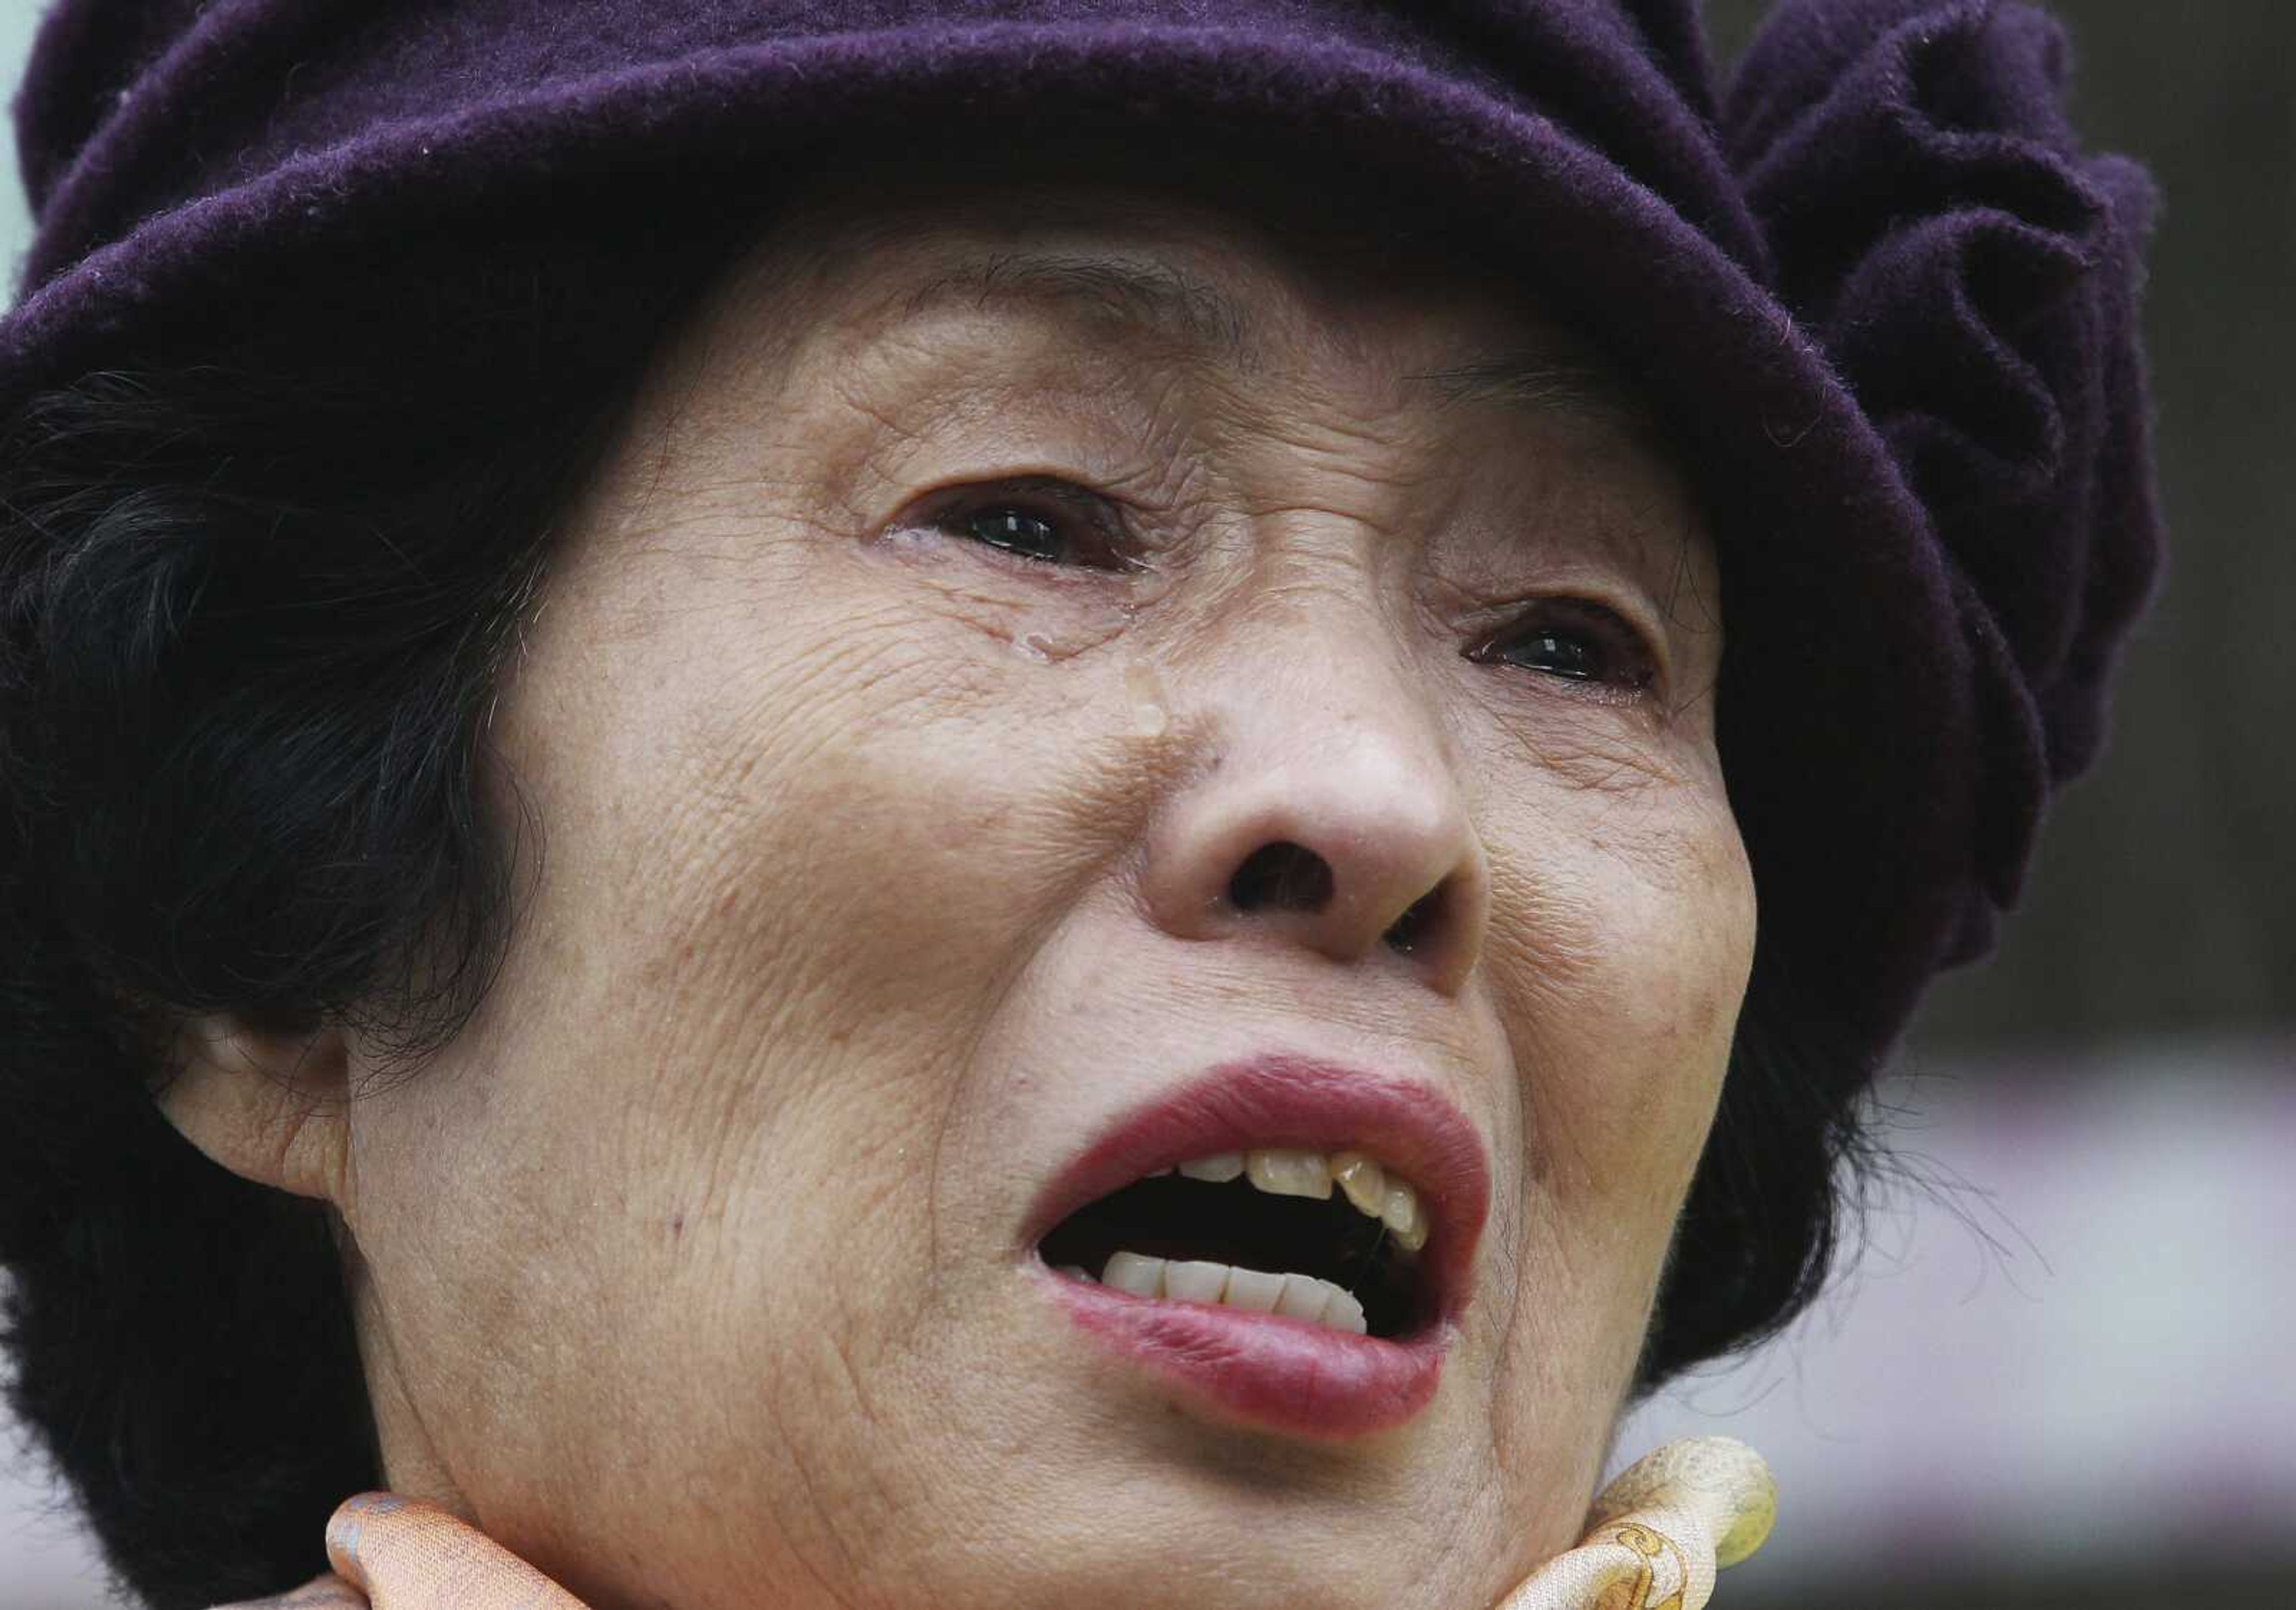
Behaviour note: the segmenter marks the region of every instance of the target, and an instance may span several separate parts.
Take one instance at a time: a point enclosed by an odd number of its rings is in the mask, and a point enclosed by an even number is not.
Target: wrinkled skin
[[[499,781],[543,826],[521,852],[534,885],[504,972],[474,1022],[421,1075],[254,1141],[233,1131],[225,1055],[191,1071],[170,1112],[216,1156],[340,1209],[390,1486],[462,1516],[601,1608],[1484,1606],[1578,1535],[1720,1082],[1754,944],[1754,893],[1714,743],[1720,619],[1710,543],[1668,460],[1602,398],[1460,396],[1418,377],[1503,353],[1571,351],[1512,290],[1425,251],[1359,252],[1232,201],[1116,183],[1013,180],[824,191],[726,278],[660,362],[616,450],[575,511],[492,722]],[[1438,1089],[1473,1121],[1494,1176],[1471,1305],[1432,1402],[1399,1430],[1320,1445],[1226,1423],[1078,1334],[1020,1230],[1034,1193],[1117,1115],[1223,1059],[1274,1050],[1317,1055]],[[1337,894],[1323,909],[1237,909],[1221,898],[1245,854],[1284,840],[1323,856]],[[1046,260],[1082,255],[1210,287],[1242,315],[1152,329],[1159,298]],[[1382,942],[1398,915],[1439,887],[1436,918],[1407,952]],[[369,1054],[355,1037],[327,1054],[355,1089]],[[1047,558],[995,546],[1020,527]]]

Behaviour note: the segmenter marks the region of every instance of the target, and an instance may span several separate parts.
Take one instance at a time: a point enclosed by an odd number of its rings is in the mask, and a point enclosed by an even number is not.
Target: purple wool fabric
[[[2135,303],[2152,194],[2141,169],[2081,151],[2062,112],[2065,43],[2044,15],[1997,0],[1786,0],[1719,94],[1691,0],[63,0],[47,20],[16,108],[23,170],[39,224],[16,308],[0,326],[0,419],[32,393],[201,324],[202,310],[260,297],[325,254],[421,233],[485,232],[521,211],[585,207],[605,189],[697,177],[751,206],[824,147],[865,135],[944,143],[980,127],[1060,140],[1082,124],[1136,129],[1142,139],[1248,140],[1328,171],[1406,171],[1543,298],[1603,342],[1659,405],[1702,487],[1722,556],[1728,649],[1719,698],[1720,749],[1761,895],[1759,975],[1841,1029],[1843,1092],[1877,1067],[1935,971],[1982,954],[2019,886],[2048,796],[2096,756],[2115,650],[2151,589],[2161,553]]]

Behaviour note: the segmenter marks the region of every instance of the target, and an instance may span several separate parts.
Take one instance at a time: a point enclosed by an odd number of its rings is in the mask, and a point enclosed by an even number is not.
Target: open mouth
[[[1267,1148],[1203,1156],[1141,1178],[1066,1216],[1042,1238],[1039,1254],[1061,1273],[1138,1296],[1272,1313],[1357,1335],[1390,1340],[1418,1330],[1434,1316],[1433,1292],[1420,1256],[1432,1228],[1419,1189],[1398,1172],[1363,1151]]]
[[[1034,1279],[1100,1356],[1142,1372],[1177,1403],[1216,1424],[1326,1442],[1398,1430],[1429,1410],[1473,1294],[1473,1257],[1489,1207],[1492,1170],[1475,1124],[1433,1084],[1276,1050],[1220,1064],[1118,1116],[1039,1188],[1013,1247],[1038,1273]]]

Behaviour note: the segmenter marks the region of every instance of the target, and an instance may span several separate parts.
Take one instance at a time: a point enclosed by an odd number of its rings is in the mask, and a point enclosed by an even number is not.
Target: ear
[[[191,1018],[179,1029],[171,1062],[177,1071],[156,1095],[162,1114],[200,1151],[236,1175],[297,1195],[324,1199],[347,1209],[348,1056],[345,1035],[331,1027],[302,1034],[258,1026],[236,1015],[220,1014]]]

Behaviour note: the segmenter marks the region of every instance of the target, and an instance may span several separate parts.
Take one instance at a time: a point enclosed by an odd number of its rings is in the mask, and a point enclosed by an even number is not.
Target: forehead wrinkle
[[[1559,418],[1618,427],[1646,440],[1657,436],[1655,421],[1644,404],[1610,370],[1569,355],[1534,348],[1521,348],[1406,376],[1406,381],[1423,389],[1447,407],[1480,405],[1546,418]]]
[[[1001,305],[1021,305],[1128,328],[1137,334],[1241,370],[1252,367],[1248,321],[1241,305],[1226,290],[1174,263],[1117,254],[1042,249],[999,252],[970,258],[939,271],[901,299],[904,311],[912,316],[955,302],[982,311]]]

